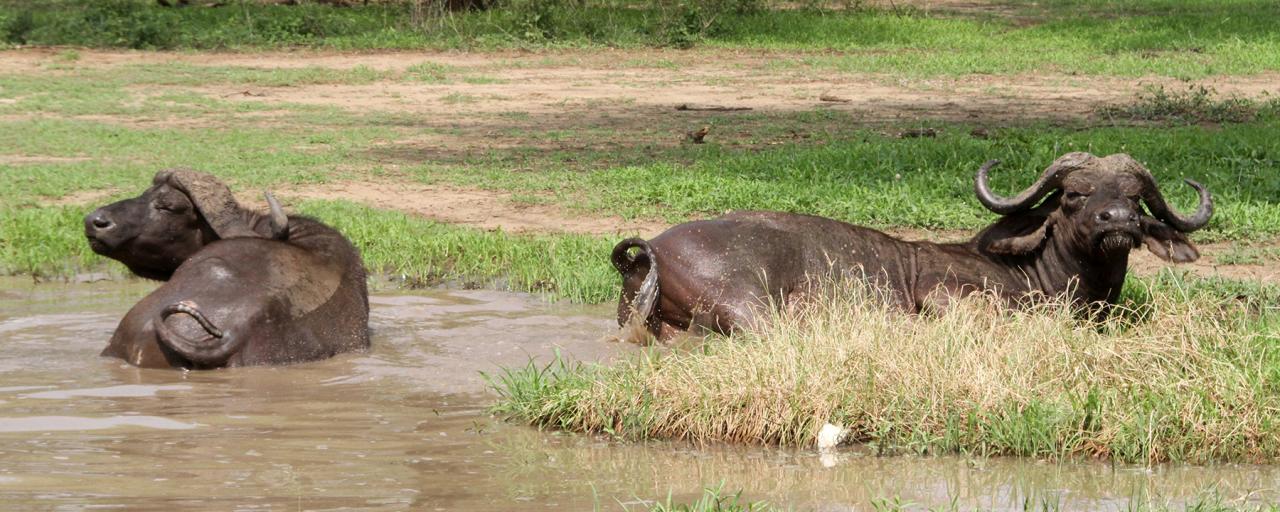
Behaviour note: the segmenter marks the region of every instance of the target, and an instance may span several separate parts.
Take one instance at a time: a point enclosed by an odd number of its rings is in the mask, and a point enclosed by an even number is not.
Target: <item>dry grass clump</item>
[[[971,296],[938,316],[902,315],[862,289],[846,284],[822,301],[778,314],[759,331],[709,340],[697,350],[655,353],[608,368],[556,366],[508,372],[497,385],[504,398],[498,409],[540,425],[632,437],[810,445],[824,422],[848,427],[851,441],[871,443],[884,449],[1051,457],[1091,456],[1138,462],[1274,459],[1280,452],[1280,368],[1274,317],[1252,315],[1216,301],[1169,292],[1151,292],[1141,306],[1118,310],[1107,321],[1088,321],[1062,304],[1049,303],[1018,310],[988,296]]]

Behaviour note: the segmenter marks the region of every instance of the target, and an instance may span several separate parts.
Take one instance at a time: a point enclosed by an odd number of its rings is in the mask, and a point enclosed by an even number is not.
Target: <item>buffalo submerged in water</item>
[[[799,300],[818,280],[833,275],[854,275],[883,290],[902,309],[913,313],[945,307],[948,301],[983,289],[1014,301],[1034,294],[1065,296],[1074,304],[1115,303],[1124,282],[1130,250],[1143,245],[1165,261],[1193,262],[1200,254],[1185,235],[1206,225],[1213,212],[1212,198],[1206,188],[1191,179],[1186,182],[1199,193],[1199,206],[1191,216],[1180,215],[1168,205],[1148,169],[1126,154],[1101,157],[1079,152],[1065,155],[1054,161],[1034,184],[1013,198],[998,197],[988,188],[987,173],[998,161],[986,162],[976,174],[976,194],[983,207],[1004,216],[966,242],[947,244],[903,241],[875,230],[821,217],[778,212],[735,212],[713,219],[679,224],[648,241],[636,238],[624,240],[614,248],[611,261],[624,278],[617,319],[633,342],[651,335],[662,341],[695,327],[725,334],[751,324],[767,303],[778,304]]]
[[[363,264],[355,247],[339,232],[311,218],[285,215],[274,198],[267,194],[271,212],[265,216],[240,207],[226,186],[210,175],[186,169],[169,169],[158,172],[151,187],[139,196],[97,209],[85,218],[85,233],[94,252],[119,261],[137,275],[166,282],[134,306],[121,321],[103,354],[143,367],[205,368],[285,364],[322,359],[340,353],[369,347],[367,286]]]

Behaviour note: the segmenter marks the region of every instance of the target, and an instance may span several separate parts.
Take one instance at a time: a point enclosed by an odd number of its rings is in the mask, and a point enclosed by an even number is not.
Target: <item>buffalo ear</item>
[[[234,198],[227,186],[212,176],[191,169],[176,168],[161,170],[155,177],[155,183],[166,183],[186,194],[200,214],[221,239],[251,237],[262,237],[249,226],[243,209]]]
[[[1154,218],[1143,216],[1140,221],[1144,235],[1144,243],[1149,250],[1163,260],[1184,263],[1195,261],[1199,256],[1198,250],[1185,234],[1166,224]]]
[[[1002,255],[1022,255],[1030,253],[1038,249],[1048,237],[1050,228],[1055,221],[1055,216],[1045,217],[1042,223],[1034,230],[1028,233],[1021,235],[996,238],[988,243],[986,247],[989,252]]]

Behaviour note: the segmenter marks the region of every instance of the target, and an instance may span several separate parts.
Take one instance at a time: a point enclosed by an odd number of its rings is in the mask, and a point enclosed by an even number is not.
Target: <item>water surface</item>
[[[1078,510],[1122,509],[1131,497],[1144,496],[1175,504],[1211,489],[1228,500],[1266,501],[1279,498],[1280,469],[1254,465],[1118,467],[1103,463],[1047,463],[1032,460],[873,456],[855,448],[821,456],[814,451],[756,447],[697,447],[682,443],[620,443],[601,437],[544,432],[490,418],[484,409],[492,400],[481,374],[557,353],[591,362],[626,356],[635,348],[601,341],[614,327],[611,307],[550,304],[535,296],[491,291],[436,290],[418,293],[381,293],[371,297],[374,350],[298,366],[192,372],[138,369],[98,355],[122,314],[154,285],[138,281],[64,285],[0,279],[0,497],[6,510],[79,510],[103,508],[167,511],[183,508],[235,510],[641,510],[654,498],[692,499],[705,486],[719,486],[800,510],[872,510],[872,499],[891,498],[928,507],[956,502],[962,508],[1021,509],[1028,498]]]

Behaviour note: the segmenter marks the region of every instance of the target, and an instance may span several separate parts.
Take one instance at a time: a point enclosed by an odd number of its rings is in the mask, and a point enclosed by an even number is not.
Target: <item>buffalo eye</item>
[[[155,209],[171,213],[184,213],[187,209],[185,205],[162,202],[152,204]]]
[[[1065,194],[1065,205],[1072,209],[1077,209],[1083,206],[1088,197],[1088,194],[1074,191],[1067,191]]]

